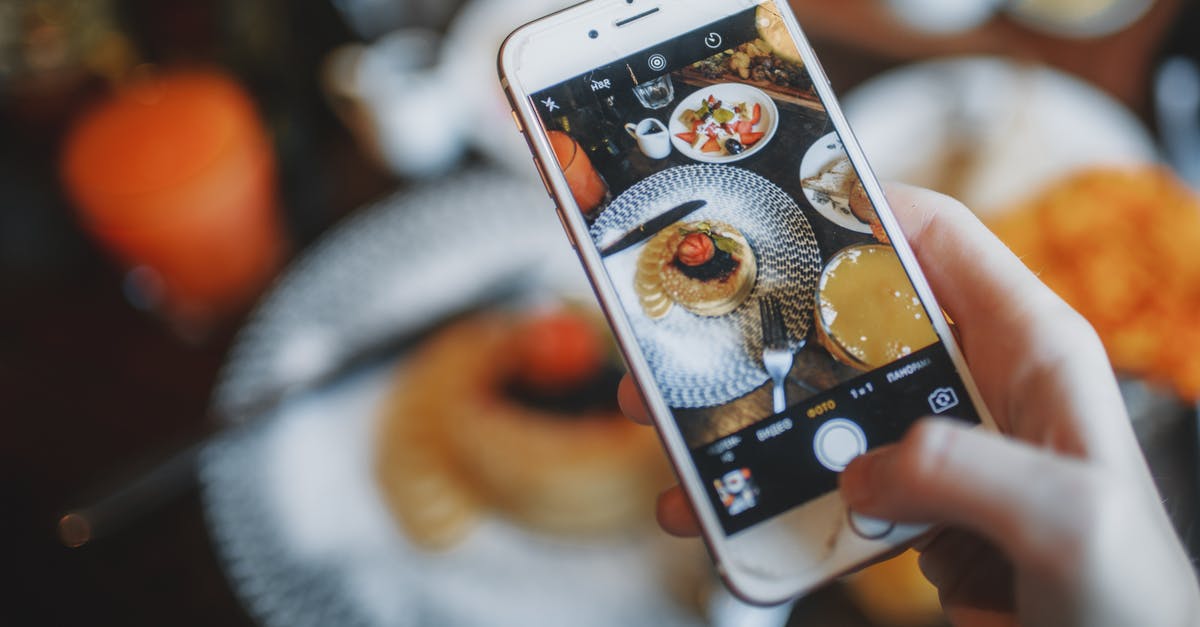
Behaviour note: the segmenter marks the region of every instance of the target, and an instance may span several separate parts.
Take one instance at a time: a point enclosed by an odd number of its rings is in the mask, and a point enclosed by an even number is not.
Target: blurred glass
[[[83,228],[122,264],[137,271],[129,275],[136,295],[167,317],[181,332],[196,333],[247,304],[274,274],[286,249],[276,202],[275,161],[269,140],[250,98],[238,83],[219,71],[187,71],[137,79],[81,117],[67,137],[61,162],[62,174]]]
[[[64,76],[86,69],[102,76],[111,76],[124,70],[133,53],[130,45],[118,28],[111,0],[4,0],[0,5],[0,91],[15,85],[54,79],[61,80]]]

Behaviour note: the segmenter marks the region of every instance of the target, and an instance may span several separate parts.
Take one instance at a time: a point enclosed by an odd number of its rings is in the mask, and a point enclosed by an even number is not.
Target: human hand
[[[962,347],[982,395],[1004,437],[943,420],[921,420],[900,443],[875,449],[855,460],[840,476],[840,490],[849,507],[865,515],[904,522],[934,523],[943,527],[918,543],[923,572],[939,590],[946,614],[957,625],[1037,625],[1060,626],[1192,625],[1200,614],[1200,600],[1195,575],[1164,511],[1139,450],[1102,345],[1089,325],[1041,282],[961,204],[937,193],[894,185],[887,190],[890,203],[939,301],[959,326]],[[659,497],[658,519],[666,531],[679,535],[694,535],[699,529],[685,494],[676,487]],[[648,423],[649,417],[636,386],[627,378],[620,392],[621,405],[632,419]]]

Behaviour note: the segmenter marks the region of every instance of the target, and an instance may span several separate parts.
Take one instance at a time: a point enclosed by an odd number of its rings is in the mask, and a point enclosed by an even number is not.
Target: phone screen
[[[836,477],[852,458],[871,448],[898,440],[916,419],[933,414],[980,422],[964,384],[886,234],[774,3],[768,2],[537,92],[531,97],[576,202],[590,228],[591,244],[597,247],[656,384],[686,442],[726,533],[732,535],[836,489]]]

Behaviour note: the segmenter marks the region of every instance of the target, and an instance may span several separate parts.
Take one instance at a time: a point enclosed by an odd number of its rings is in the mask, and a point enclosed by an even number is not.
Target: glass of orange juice
[[[605,201],[609,192],[608,186],[593,166],[588,156],[576,140],[563,131],[551,130],[548,135],[559,164],[563,170],[574,199],[584,214],[589,215]]]
[[[217,70],[191,70],[135,79],[80,118],[68,135],[62,156],[62,175],[82,227],[142,283],[156,286],[149,303],[179,329],[202,333],[205,328],[248,304],[275,274],[287,249],[278,211],[273,148],[252,101],[236,80]]]

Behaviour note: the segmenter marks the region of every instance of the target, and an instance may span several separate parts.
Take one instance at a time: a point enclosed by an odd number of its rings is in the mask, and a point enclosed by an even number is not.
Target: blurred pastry
[[[989,225],[1023,262],[1094,326],[1117,370],[1169,385],[1184,399],[1200,400],[1200,198],[1167,170],[1152,166],[1129,168],[1098,168],[1081,171],[1052,185],[1029,201],[992,220]]]
[[[893,248],[881,245],[860,245],[844,249],[835,255],[825,268],[819,281],[816,314],[819,341],[841,362],[864,371],[876,369],[935,343],[938,339],[926,312]]]
[[[578,311],[564,308],[532,315],[489,313],[452,325],[429,340],[404,372],[382,418],[376,469],[387,503],[408,534],[419,544],[444,548],[463,537],[486,512],[495,511],[535,529],[566,534],[589,534],[624,529],[648,519],[648,505],[667,479],[665,463],[654,434],[625,420],[615,403],[616,386],[623,372],[604,335],[602,321]]]
[[[659,274],[663,291],[675,302],[690,312],[700,316],[715,317],[730,313],[744,302],[753,288],[757,274],[757,264],[749,243],[737,229],[728,224],[715,221],[701,221],[674,225],[663,230],[662,251],[649,250],[660,269]]]
[[[860,608],[875,625],[901,627],[919,627],[945,624],[945,620],[937,590],[923,575],[918,564],[918,553],[908,550],[895,558],[873,565],[847,578],[846,583],[851,596],[856,600]]]

